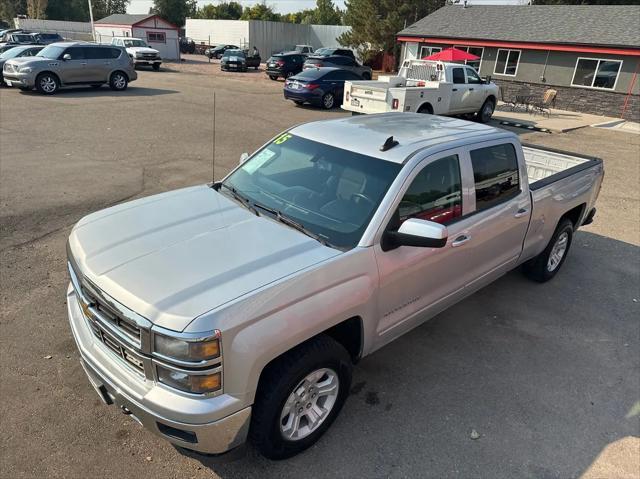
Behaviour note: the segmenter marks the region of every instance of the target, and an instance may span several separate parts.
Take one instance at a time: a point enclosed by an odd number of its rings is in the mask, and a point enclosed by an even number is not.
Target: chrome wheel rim
[[[41,79],[40,84],[42,90],[48,93],[50,93],[54,92],[57,86],[55,81],[52,77],[48,76],[46,76]]]
[[[334,99],[332,95],[326,95],[323,100],[324,106],[328,109],[332,108],[334,103]]]
[[[317,430],[330,414],[338,398],[339,386],[339,378],[336,372],[328,368],[323,368],[312,372],[303,379],[293,390],[284,404],[280,417],[280,432],[286,440],[295,441],[303,439]]]
[[[115,76],[114,77],[114,84],[116,88],[121,89],[125,87],[126,82],[123,76],[121,75],[117,75]]]
[[[567,232],[563,232],[557,239],[552,249],[548,259],[547,268],[550,273],[556,270],[561,262],[566,252],[568,244],[569,237]]]

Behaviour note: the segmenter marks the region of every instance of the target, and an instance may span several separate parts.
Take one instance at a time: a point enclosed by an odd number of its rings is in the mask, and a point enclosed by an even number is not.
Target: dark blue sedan
[[[284,88],[284,97],[299,105],[305,103],[309,103],[316,106],[320,106],[325,109],[330,109],[342,103],[344,86],[344,81],[359,80],[363,80],[360,76],[352,72],[335,68],[330,68],[313,68],[305,70],[287,79]]]

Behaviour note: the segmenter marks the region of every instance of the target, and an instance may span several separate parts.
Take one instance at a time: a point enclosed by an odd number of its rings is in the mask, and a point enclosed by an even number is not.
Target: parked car
[[[315,51],[313,54],[314,57],[325,57],[337,55],[350,57],[355,60],[355,55],[353,51],[349,49],[340,48],[334,47],[324,47]]]
[[[360,64],[350,57],[338,55],[324,56],[317,56],[315,55],[307,57],[302,69],[325,67],[334,67],[350,71],[357,74],[360,79],[367,80],[371,80],[372,76],[372,71],[371,67],[362,65]]]
[[[162,61],[159,51],[149,47],[147,43],[142,39],[129,37],[113,37],[111,43],[113,45],[124,48],[134,63],[135,67],[142,65],[151,66],[157,72],[160,68]]]
[[[283,91],[285,99],[288,99],[299,105],[309,103],[315,106],[320,106],[325,109],[330,109],[341,103],[343,96],[344,82],[348,80],[360,80],[360,76],[352,72],[335,68],[315,68],[305,70],[298,74],[287,79]]]
[[[196,49],[196,47],[195,43],[191,38],[187,37],[180,37],[179,42],[179,44],[180,52],[184,54],[191,54],[195,53]]]
[[[275,459],[290,457],[313,445],[329,428],[349,396],[353,364],[522,264],[527,277],[539,282],[551,280],[564,266],[577,228],[592,221],[604,171],[601,159],[523,145],[512,132],[458,119],[412,113],[391,113],[317,121],[290,128],[270,141],[219,182],[186,188],[128,202],[86,216],[72,228],[67,245],[69,281],[66,298],[70,328],[88,379],[102,401],[120,409],[160,437],[180,447],[218,455],[241,445],[248,437],[263,455]],[[514,294],[509,282],[501,282],[502,295]],[[564,279],[578,286],[581,279],[571,273]],[[399,366],[387,362],[388,372]]]
[[[268,59],[266,65],[266,73],[271,80],[276,80],[280,77],[288,78],[302,71],[302,67],[306,57],[299,53],[282,53],[280,54],[275,54]]]
[[[293,52],[298,53],[305,55],[309,55],[314,53],[314,49],[312,46],[308,45],[296,45],[293,50]]]
[[[35,43],[43,45],[47,45],[53,43],[65,41],[63,37],[56,33],[32,33],[31,35],[33,38],[33,43]]]
[[[499,90],[497,85],[489,80],[482,79],[472,67],[461,64],[423,60],[405,60],[397,76],[381,76],[375,81],[363,81],[347,82],[344,89],[344,99],[342,108],[353,113],[378,113],[388,111],[413,112],[443,115],[477,114],[477,118],[483,122],[488,122],[493,114],[497,101]]]
[[[0,54],[1,54],[13,48],[15,48],[22,45],[16,44],[2,44],[4,45],[0,45]]]
[[[31,45],[26,45],[22,46],[17,46],[8,50],[5,52],[0,54],[0,86],[4,86],[3,69],[4,65],[7,60],[14,58],[31,57],[35,55],[44,48],[43,46]]]
[[[9,35],[13,34],[14,33],[22,33],[27,34],[31,33],[31,32],[20,29],[6,29],[1,32],[0,33],[0,43],[5,43],[8,41]]]
[[[126,90],[129,82],[137,80],[137,74],[133,64],[126,51],[122,47],[81,42],[61,42],[48,45],[41,50],[36,56],[10,59],[5,62],[3,69],[5,83],[9,86],[15,86],[26,91],[35,88],[42,94],[54,94],[62,87],[87,84],[97,88],[106,83],[114,90],[119,91]],[[91,68],[86,67],[90,64]]]
[[[220,65],[221,71],[240,71],[247,72],[249,67],[255,68],[257,70],[261,61],[260,55],[255,56],[251,55],[245,50],[234,50],[230,49],[225,51],[221,59]]]
[[[31,33],[26,32],[22,31],[10,33],[4,35],[3,39],[1,44],[30,44],[35,43],[34,38]]]
[[[235,45],[225,44],[221,44],[207,49],[204,53],[208,58],[213,59],[221,59],[225,51],[231,49],[235,50],[239,50],[241,48]]]

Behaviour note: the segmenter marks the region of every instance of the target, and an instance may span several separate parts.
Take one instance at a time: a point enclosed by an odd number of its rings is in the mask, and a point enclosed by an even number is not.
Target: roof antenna
[[[384,144],[380,147],[380,151],[384,152],[398,145],[399,143],[398,141],[394,140],[394,136],[389,136],[386,140]]]
[[[212,187],[215,183],[215,172],[216,142],[216,105],[215,88],[213,91],[213,106],[212,129]]]

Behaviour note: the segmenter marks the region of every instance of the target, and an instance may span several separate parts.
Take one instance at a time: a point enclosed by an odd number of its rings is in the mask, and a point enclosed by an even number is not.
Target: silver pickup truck
[[[204,453],[220,454],[242,445],[248,437],[263,455],[276,459],[289,457],[312,445],[329,428],[348,396],[354,363],[518,266],[534,281],[549,281],[565,262],[575,230],[593,219],[604,168],[599,159],[522,145],[515,134],[473,122],[422,114],[388,113],[306,123],[280,134],[247,158],[221,182],[173,191],[114,206],[79,220],[68,239],[68,265],[71,281],[67,293],[69,322],[87,375],[101,398],[175,445]]]

